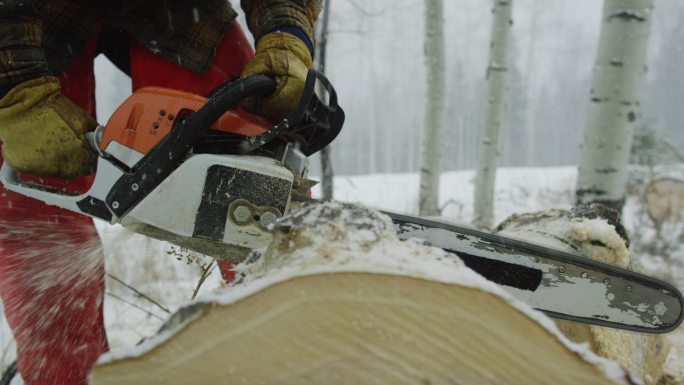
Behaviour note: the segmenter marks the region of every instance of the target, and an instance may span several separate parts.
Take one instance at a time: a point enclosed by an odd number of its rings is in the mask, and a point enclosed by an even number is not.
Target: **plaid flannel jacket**
[[[236,14],[227,0],[5,0],[0,7],[0,87],[17,84],[23,81],[41,76],[61,73],[76,59],[85,45],[103,26],[112,31],[118,31],[134,37],[154,53],[199,73],[206,71],[213,57],[216,48],[226,30],[235,19]],[[313,26],[321,7],[321,0],[242,0],[241,4],[247,16],[248,26],[257,40],[263,35],[280,27],[291,26],[300,27],[313,42]],[[122,47],[102,47],[104,41],[110,45],[121,45],[122,41],[101,39],[101,51],[108,54]]]

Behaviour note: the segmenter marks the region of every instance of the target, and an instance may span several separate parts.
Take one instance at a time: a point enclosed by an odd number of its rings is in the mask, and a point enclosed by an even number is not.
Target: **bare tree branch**
[[[163,321],[165,320],[163,317],[159,316],[144,308],[121,297],[114,294],[110,292],[108,292],[105,294],[122,302],[127,304],[137,309],[146,313],[151,316]]]
[[[169,309],[158,302],[152,299],[148,296],[129,285],[117,277],[109,273],[106,275],[135,293],[136,297],[144,299],[155,305],[168,314],[172,313]]]
[[[684,162],[684,156],[679,150],[679,149],[672,144],[667,141],[663,141],[663,143],[673,154],[680,162]]]
[[[205,281],[210,275],[211,273],[217,265],[216,265],[215,261],[212,260],[208,265],[200,266],[201,277],[200,278],[196,287],[193,292],[191,299],[192,300],[194,300],[198,294],[201,287]]]

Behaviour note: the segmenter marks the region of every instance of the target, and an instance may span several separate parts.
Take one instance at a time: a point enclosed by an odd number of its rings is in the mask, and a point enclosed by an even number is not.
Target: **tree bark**
[[[477,226],[483,228],[491,228],[493,223],[495,178],[499,160],[499,140],[504,106],[507,75],[509,33],[511,26],[512,0],[494,0],[489,64],[487,69],[488,89],[488,101],[485,112],[486,116],[486,122],[481,141],[476,176],[474,202],[474,214],[473,223]]]
[[[587,123],[585,130],[576,190],[577,203],[602,203],[615,209],[621,211],[624,204],[627,175],[627,169],[635,124],[639,116],[640,92],[643,76],[645,72],[647,47],[654,0],[604,0],[603,21],[592,87]]]
[[[327,201],[332,200],[334,192],[334,173],[332,164],[331,145],[328,145],[320,151],[321,166],[322,178],[321,182],[322,186],[322,198]],[[328,40],[328,31],[331,0],[324,0],[322,20],[317,43],[318,71],[325,73],[326,69],[326,52]]]
[[[439,180],[441,172],[442,133],[444,109],[445,79],[445,64],[443,18],[443,0],[427,0],[425,11],[425,49],[427,72],[427,95],[425,113],[421,171],[420,176],[419,211],[420,215],[430,216],[439,215]]]

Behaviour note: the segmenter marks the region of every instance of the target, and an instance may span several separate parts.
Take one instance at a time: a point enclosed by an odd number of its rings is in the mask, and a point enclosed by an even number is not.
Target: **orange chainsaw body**
[[[100,143],[100,150],[104,152],[111,141],[115,141],[127,147],[143,154],[147,154],[158,142],[168,134],[175,123],[181,117],[198,110],[207,103],[207,98],[191,93],[159,87],[145,87],[138,90],[125,101],[113,114],[104,128],[102,139]],[[239,107],[238,109],[225,112],[211,128],[213,130],[231,133],[249,137],[256,136],[269,130],[272,126],[267,120],[248,113]]]

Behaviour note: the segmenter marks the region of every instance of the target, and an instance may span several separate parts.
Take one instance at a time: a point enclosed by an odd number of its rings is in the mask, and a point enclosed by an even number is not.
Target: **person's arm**
[[[0,139],[4,161],[19,171],[48,176],[74,177],[92,172],[96,159],[85,140],[85,133],[96,126],[95,120],[61,94],[59,79],[51,75],[41,43],[42,29],[33,1],[24,0],[6,0],[0,8]]]
[[[0,97],[4,96],[10,89],[21,82],[50,74],[41,43],[42,28],[36,13],[34,2],[26,0],[7,0],[0,8]]]
[[[313,30],[315,21],[316,21],[321,10],[321,0],[241,0],[241,5],[246,15],[249,29],[253,34],[256,41],[268,33],[276,31],[281,31],[291,33],[305,42],[313,53],[314,43],[314,35]]]
[[[308,70],[312,67],[314,46],[313,28],[321,8],[321,0],[241,0],[241,6],[245,12],[249,28],[253,33],[256,43],[256,56],[244,69],[243,76],[262,74],[274,77],[277,84],[276,91],[268,98],[259,100],[249,99],[244,106],[251,111],[275,121],[282,119],[295,107],[302,94]]]

